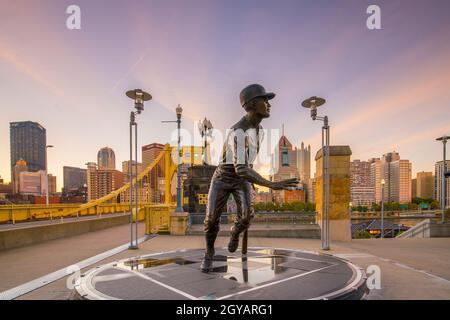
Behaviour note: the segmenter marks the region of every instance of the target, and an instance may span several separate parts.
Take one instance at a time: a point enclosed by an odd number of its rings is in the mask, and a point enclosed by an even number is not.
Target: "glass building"
[[[33,171],[46,170],[46,129],[38,123],[29,121],[23,122],[14,122],[10,123],[10,149],[11,153],[10,156],[11,176],[14,180],[13,168],[17,161],[21,159],[25,160],[29,171]]]

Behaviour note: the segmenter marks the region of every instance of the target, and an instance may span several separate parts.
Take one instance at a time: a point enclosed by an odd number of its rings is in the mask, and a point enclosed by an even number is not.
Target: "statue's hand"
[[[290,179],[284,180],[277,182],[273,182],[271,188],[271,189],[278,190],[284,190],[282,189],[289,190],[295,188],[299,184],[299,180],[295,178]]]

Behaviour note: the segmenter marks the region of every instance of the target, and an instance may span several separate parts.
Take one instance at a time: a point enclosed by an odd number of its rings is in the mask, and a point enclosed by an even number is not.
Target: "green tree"
[[[353,238],[358,239],[368,239],[372,238],[371,234],[366,230],[362,229],[360,230],[359,230],[355,233],[355,237]]]

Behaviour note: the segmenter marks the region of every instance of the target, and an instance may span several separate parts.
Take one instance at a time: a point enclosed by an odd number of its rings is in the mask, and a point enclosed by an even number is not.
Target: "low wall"
[[[92,219],[59,223],[10,229],[11,230],[0,230],[0,251],[39,243],[60,238],[67,237],[100,230],[117,226],[129,223],[130,219],[130,215],[124,215],[122,216],[108,217],[108,216]]]
[[[429,219],[426,219],[403,233],[397,236],[397,238],[433,238],[446,237],[450,237],[450,223],[448,222],[444,223],[433,221]]]

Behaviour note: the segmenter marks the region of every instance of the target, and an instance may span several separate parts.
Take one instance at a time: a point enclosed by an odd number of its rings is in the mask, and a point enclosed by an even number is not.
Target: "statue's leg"
[[[211,271],[214,255],[215,253],[214,246],[220,227],[220,219],[222,211],[226,203],[230,193],[226,187],[225,189],[224,183],[213,178],[208,196],[208,201],[204,223],[204,227],[206,244],[206,250],[201,269],[204,271]]]
[[[244,182],[235,188],[232,193],[237,205],[237,214],[234,225],[232,228],[228,248],[230,252],[234,252],[237,250],[239,243],[239,234],[244,231],[248,229],[254,211],[253,206],[253,185],[249,182]]]

